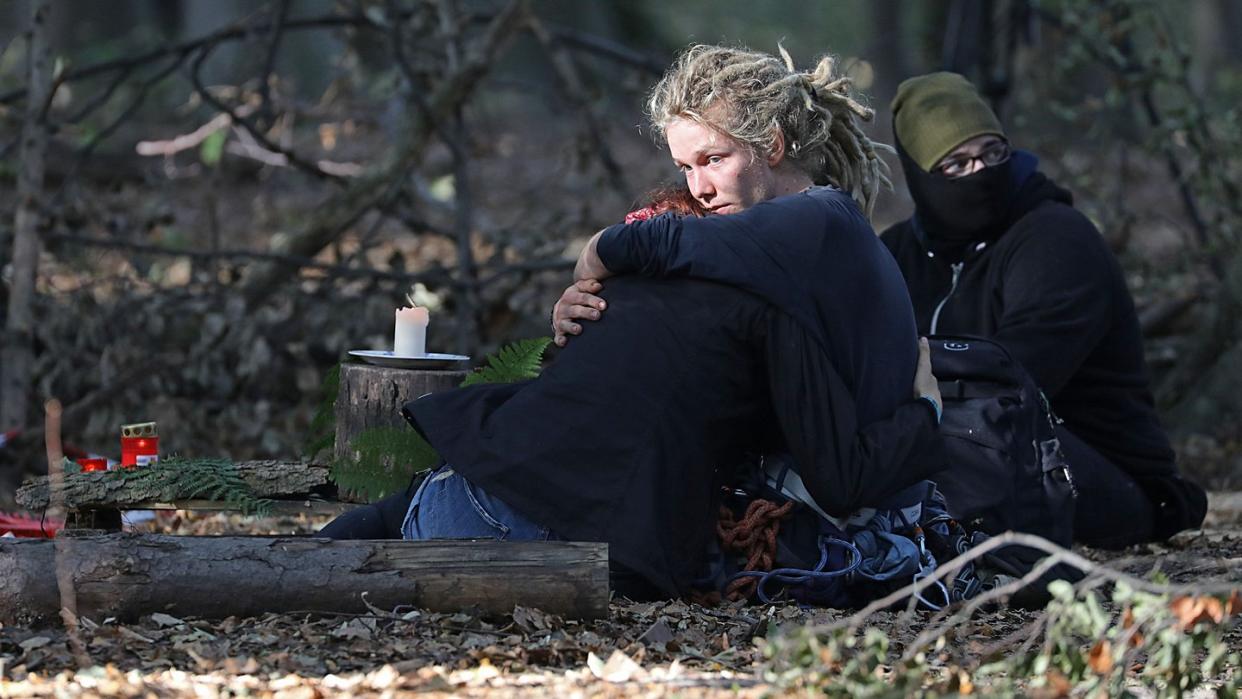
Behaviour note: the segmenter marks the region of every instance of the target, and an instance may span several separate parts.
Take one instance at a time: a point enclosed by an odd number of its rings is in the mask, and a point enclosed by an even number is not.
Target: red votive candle
[[[80,458],[75,461],[82,467],[82,472],[95,472],[107,470],[107,458]]]
[[[154,462],[158,460],[158,439],[155,422],[122,425],[121,448],[122,456],[120,464],[122,468],[132,468]]]

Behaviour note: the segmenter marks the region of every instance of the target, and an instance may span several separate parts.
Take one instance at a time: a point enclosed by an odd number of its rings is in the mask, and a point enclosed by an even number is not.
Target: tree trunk
[[[81,473],[64,476],[63,492],[56,502],[69,509],[92,508],[111,508],[120,509],[152,501],[170,499],[169,494],[150,490],[151,484],[133,480],[122,480],[109,473]],[[308,495],[329,484],[329,468],[323,465],[273,461],[238,462],[234,465],[240,476],[260,498]],[[26,483],[17,491],[16,500],[21,507],[33,511],[41,511],[49,505],[49,479],[40,477]],[[187,496],[172,496],[172,499],[183,499]]]
[[[900,82],[911,74],[908,41],[904,35],[905,16],[913,10],[904,0],[872,0],[868,6],[869,26],[872,37],[865,55],[874,67],[875,80],[869,92],[874,105],[882,105],[886,107],[893,97]],[[884,128],[887,135],[891,117],[884,120],[877,120],[876,128]]]
[[[342,364],[340,376],[340,388],[335,406],[336,430],[334,455],[338,460],[358,458],[351,446],[352,440],[365,430],[378,427],[408,427],[400,413],[403,404],[425,394],[455,388],[461,384],[468,372],[449,370],[412,370],[388,368],[361,364]]]
[[[47,137],[46,112],[49,105],[52,75],[48,35],[50,0],[37,0],[31,4],[28,62],[28,88],[24,123],[21,136],[12,262],[13,269],[3,341],[0,347],[0,431],[25,427],[33,361],[33,308],[38,259],[41,247],[38,226],[41,215],[41,192],[43,185]]]
[[[340,541],[312,538],[238,537],[183,537],[159,535],[110,534],[60,537],[56,540],[0,539],[0,624],[19,624],[54,619],[60,607],[56,568],[69,573],[76,593],[77,613],[100,621],[104,618],[132,619],[153,612],[214,618],[294,611],[368,612],[368,604],[386,611],[405,604],[437,611],[456,611],[473,607],[487,613],[508,613],[516,604],[575,618],[598,618],[607,615],[609,597],[607,544],[599,543],[462,541]]]

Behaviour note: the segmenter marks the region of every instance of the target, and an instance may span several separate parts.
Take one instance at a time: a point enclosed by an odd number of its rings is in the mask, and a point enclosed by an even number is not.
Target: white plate
[[[393,368],[420,369],[454,368],[459,364],[469,361],[470,357],[463,355],[436,353],[406,356],[395,355],[392,351],[368,350],[352,350],[347,354],[361,359],[365,362],[374,365]]]

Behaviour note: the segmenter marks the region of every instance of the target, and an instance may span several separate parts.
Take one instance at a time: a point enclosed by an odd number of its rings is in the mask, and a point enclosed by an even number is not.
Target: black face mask
[[[962,178],[950,179],[936,171],[926,172],[913,161],[898,142],[897,147],[908,187],[916,207],[918,218],[930,239],[950,243],[964,243],[991,237],[1006,221],[1012,190],[1010,169],[1012,160],[982,170]]]

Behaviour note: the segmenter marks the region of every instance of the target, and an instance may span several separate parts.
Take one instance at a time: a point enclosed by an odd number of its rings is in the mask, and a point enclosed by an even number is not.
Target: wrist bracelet
[[[927,394],[923,394],[918,397],[921,400],[927,401],[932,407],[935,414],[936,422],[939,426],[941,422],[942,414],[942,409],[940,403],[932,396]]]

